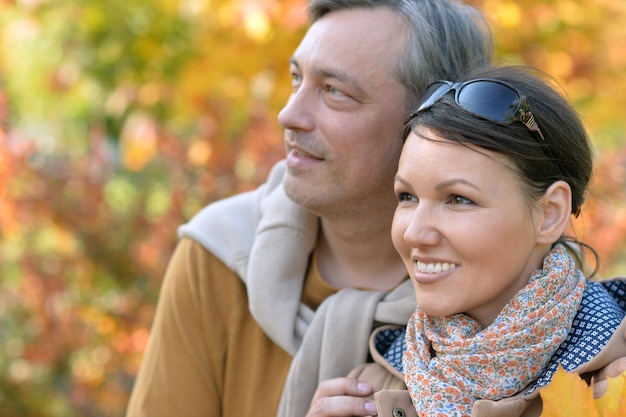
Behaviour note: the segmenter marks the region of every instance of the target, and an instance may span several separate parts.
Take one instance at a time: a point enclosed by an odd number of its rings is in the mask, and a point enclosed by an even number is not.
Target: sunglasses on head
[[[544,137],[530,110],[527,98],[514,87],[502,81],[495,79],[481,78],[468,81],[453,83],[449,81],[438,81],[431,84],[426,88],[424,95],[425,99],[415,112],[408,118],[412,118],[420,112],[429,108],[449,92],[455,90],[455,102],[463,109],[480,117],[503,124],[510,124],[519,120],[530,130],[537,133],[545,143]]]

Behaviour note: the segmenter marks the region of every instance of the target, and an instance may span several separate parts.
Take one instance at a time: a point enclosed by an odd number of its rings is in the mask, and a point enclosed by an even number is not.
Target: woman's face
[[[538,204],[529,202],[522,190],[520,181],[511,168],[512,164],[504,157],[483,149],[469,147],[438,137],[428,129],[419,127],[417,136],[414,132],[409,135],[402,151],[394,187],[398,202],[392,226],[393,241],[411,276],[419,307],[429,315],[442,316],[464,313],[475,319],[485,327],[491,323],[516,292],[526,285],[533,270],[542,266],[542,260],[551,247],[537,241],[537,232],[542,218]]]

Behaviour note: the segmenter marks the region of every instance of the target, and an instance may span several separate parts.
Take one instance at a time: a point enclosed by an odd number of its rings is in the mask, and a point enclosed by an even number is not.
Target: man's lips
[[[287,166],[292,169],[297,168],[302,169],[313,165],[318,163],[323,160],[307,152],[297,148],[290,148],[287,154]]]
[[[292,154],[296,157],[306,159],[304,158],[320,160],[323,159],[317,157],[311,153],[303,150],[299,148],[295,148],[291,147],[288,154]]]
[[[289,136],[286,137],[287,163],[288,167],[293,168],[304,168],[312,164],[317,163],[325,159],[321,156],[321,152],[318,152],[305,144],[295,141],[293,137]]]

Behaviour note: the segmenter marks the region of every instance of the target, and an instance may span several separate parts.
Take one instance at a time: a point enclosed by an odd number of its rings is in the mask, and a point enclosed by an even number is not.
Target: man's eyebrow
[[[343,84],[348,86],[351,90],[351,94],[357,96],[365,96],[365,91],[360,85],[355,78],[348,73],[339,69],[335,68],[314,68],[313,71],[316,76],[323,78],[335,79],[339,81]],[[299,63],[295,57],[291,57],[289,60],[290,64],[300,69]]]

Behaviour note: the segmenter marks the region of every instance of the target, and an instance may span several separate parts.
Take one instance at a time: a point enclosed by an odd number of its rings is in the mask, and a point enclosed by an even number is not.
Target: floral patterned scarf
[[[586,286],[586,279],[562,245],[558,245],[544,258],[544,268],[534,271],[529,281],[503,309],[493,323],[484,329],[474,320],[462,313],[447,317],[429,317],[417,307],[407,326],[407,349],[403,357],[405,381],[419,416],[424,417],[446,416],[471,416],[474,401],[478,399],[496,400],[514,395],[540,376],[560,344],[566,339]],[[431,356],[431,348],[436,352],[436,356]]]

